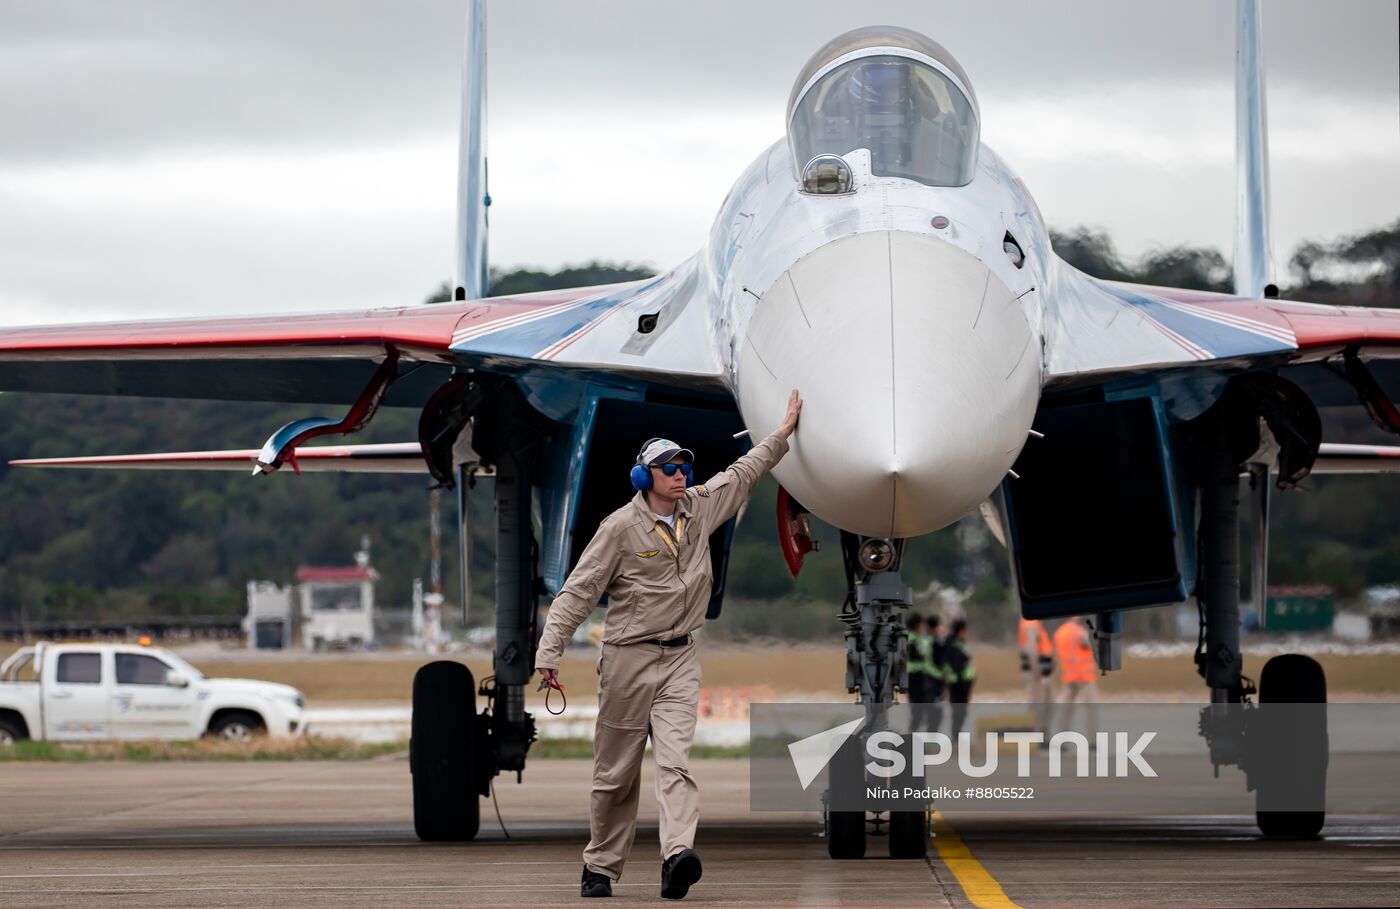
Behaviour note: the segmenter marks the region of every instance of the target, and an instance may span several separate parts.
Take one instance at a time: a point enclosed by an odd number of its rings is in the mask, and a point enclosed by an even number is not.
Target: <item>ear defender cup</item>
[[[637,464],[631,469],[630,477],[633,488],[640,491],[644,491],[652,488],[653,484],[650,468],[640,462],[647,448],[654,442],[659,441],[661,437],[654,437],[647,440],[639,450],[637,457]]]

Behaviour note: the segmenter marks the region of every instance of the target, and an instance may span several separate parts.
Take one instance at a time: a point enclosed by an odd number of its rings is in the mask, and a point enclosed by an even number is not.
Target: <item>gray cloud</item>
[[[0,321],[187,313],[195,286],[201,311],[382,305],[417,301],[449,270],[454,177],[448,149],[456,139],[464,9],[460,0],[241,0],[237,3],[136,0],[0,0],[0,275]],[[490,2],[490,109],[495,260],[553,266],[593,255],[668,265],[700,245],[730,178],[781,131],[782,107],[795,74],[816,47],[846,28],[883,21],[919,29],[947,46],[968,70],[980,96],[987,133],[1026,179],[1053,224],[1101,224],[1134,253],[1158,243],[1211,242],[1229,252],[1234,4],[1217,0],[960,4],[922,0],[857,4],[844,0],[709,2]],[[1299,239],[1370,227],[1400,211],[1400,173],[1385,155],[1397,138],[1397,7],[1387,0],[1266,1],[1265,37],[1274,142],[1277,251],[1282,259]],[[1031,109],[1072,116],[1091,144],[1108,130],[1136,131],[1136,142],[1090,161],[1051,148]]]
[[[223,150],[233,146],[378,144],[389,139],[452,131],[458,103],[463,13],[452,1],[408,4],[329,2],[266,3],[125,2],[109,4],[63,0],[53,3],[0,5],[0,83],[11,88],[0,95],[0,160],[71,159],[164,152],[173,147]]]
[[[369,143],[451,132],[455,126],[463,5],[453,0],[313,0],[224,3],[142,0],[105,4],[86,0],[10,1],[0,4],[0,92],[0,160],[152,153],[166,148]],[[626,0],[602,3],[515,1],[490,3],[490,85],[494,118],[546,118],[554,111],[596,107],[755,106],[780,108],[791,80],[807,56],[831,35],[876,20],[914,27],[941,41],[960,59],[985,97],[1079,91],[1126,82],[1230,81],[1233,4],[1210,0],[1164,3],[1078,2],[953,5],[915,0],[879,3],[711,1],[703,5]],[[1321,6],[1301,0],[1272,0],[1265,8],[1270,79],[1352,97],[1394,97],[1396,6],[1379,0],[1354,0]]]

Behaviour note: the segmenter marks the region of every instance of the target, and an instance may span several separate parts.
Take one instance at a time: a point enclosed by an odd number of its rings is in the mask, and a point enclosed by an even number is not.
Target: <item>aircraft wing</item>
[[[1156,371],[1203,366],[1231,369],[1323,361],[1351,348],[1359,359],[1400,358],[1400,309],[1331,306],[1274,299],[1256,299],[1197,291],[1145,286],[1090,278],[1059,262],[1046,298],[1047,390],[1111,382]]]
[[[455,366],[528,376],[544,375],[587,380],[605,373],[608,379],[727,392],[712,336],[713,322],[692,261],[665,275],[642,281],[516,296],[363,311],[21,327],[0,330],[0,390],[292,402],[353,403],[391,350],[399,358],[398,374],[385,399],[386,404],[421,404]]]

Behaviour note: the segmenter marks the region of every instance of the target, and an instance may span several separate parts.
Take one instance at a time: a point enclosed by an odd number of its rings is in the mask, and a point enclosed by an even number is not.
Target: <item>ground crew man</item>
[[[1054,636],[1054,644],[1061,671],[1061,712],[1057,731],[1069,731],[1073,705],[1077,700],[1085,704],[1089,727],[1087,735],[1090,742],[1094,742],[1097,729],[1097,669],[1088,631],[1079,617],[1072,617],[1057,627]]]
[[[951,708],[950,735],[955,742],[964,725],[976,672],[973,658],[966,645],[967,625],[965,619],[954,620],[946,645],[944,655],[944,677],[948,687]]]
[[[546,684],[558,684],[557,669],[566,643],[606,591],[609,598],[598,670],[599,688],[591,798],[591,840],[583,853],[582,897],[611,897],[611,883],[619,879],[634,840],[643,751],[650,734],[657,767],[656,792],[660,813],[662,898],[680,899],[701,876],[701,863],[693,847],[699,812],[697,786],[687,766],[695,728],[701,674],[693,632],[703,624],[713,585],[708,541],[711,533],[735,515],[759,480],[787,453],[802,403],[794,389],[782,425],[728,468],[703,484],[694,484],[691,452],[666,439],[648,439],[632,468],[633,500],[604,519],[550,608],[535,664]]]
[[[927,633],[932,643],[932,658],[935,669],[932,696],[934,706],[932,716],[932,731],[936,731],[940,728],[943,714],[942,705],[945,695],[946,684],[944,674],[946,643],[943,637],[940,617],[934,614],[927,617]]]
[[[930,623],[917,613],[910,613],[906,622],[909,633],[908,656],[909,692],[908,699],[911,706],[911,731],[937,731],[941,725],[941,702],[944,684],[941,667],[935,662],[935,640],[930,631]],[[938,620],[936,616],[930,619],[935,634]]]
[[[1027,685],[1028,703],[1034,707],[1037,727],[1042,733],[1048,731],[1049,719],[1049,706],[1053,699],[1051,688],[1054,659],[1054,653],[1050,635],[1043,627],[1040,621],[1021,617],[1018,626],[1018,643],[1020,654],[1020,668]]]

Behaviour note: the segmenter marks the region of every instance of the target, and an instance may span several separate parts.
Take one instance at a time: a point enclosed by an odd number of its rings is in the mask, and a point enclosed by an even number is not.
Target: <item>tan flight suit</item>
[[[701,675],[695,638],[683,646],[664,647],[654,641],[679,639],[703,625],[713,586],[708,540],[711,533],[735,515],[757,482],[789,450],[788,440],[775,432],[721,473],[689,489],[676,506],[675,531],[655,517],[642,492],[604,520],[550,608],[537,653],[536,668],[557,668],[566,644],[606,591],[608,598],[599,671],[599,697],[591,803],[591,840],[583,855],[587,868],[618,881],[634,840],[640,785],[640,769],[647,736],[651,734],[656,768],[662,860],[693,845],[699,815],[698,788],[687,767],[695,728]]]

